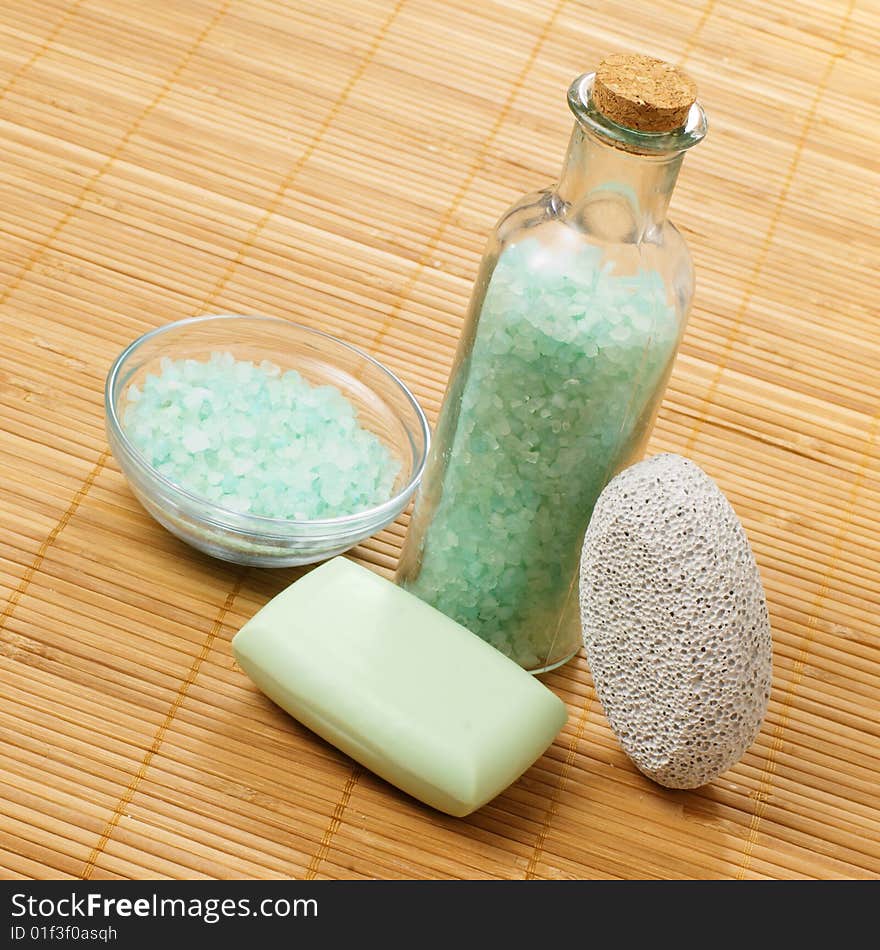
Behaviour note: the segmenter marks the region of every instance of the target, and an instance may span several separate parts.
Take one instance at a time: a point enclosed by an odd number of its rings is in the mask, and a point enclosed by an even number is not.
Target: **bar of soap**
[[[270,601],[235,636],[231,645],[238,664],[265,694],[304,725],[389,782],[431,806],[455,816],[466,816],[496,796],[515,780],[545,751],[566,721],[566,707],[550,690],[477,636],[398,586],[340,556],[318,567]]]

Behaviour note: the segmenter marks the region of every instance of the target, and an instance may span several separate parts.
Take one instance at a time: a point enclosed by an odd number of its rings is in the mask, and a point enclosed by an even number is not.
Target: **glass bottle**
[[[642,454],[685,326],[694,286],[693,267],[684,239],[665,216],[685,150],[700,141],[706,130],[705,114],[693,97],[685,107],[686,121],[673,131],[646,132],[622,126],[600,111],[593,95],[596,73],[577,78],[567,96],[576,120],[558,185],[520,199],[497,223],[481,264],[398,572],[398,583],[466,626],[530,671],[542,672],[568,661],[579,649],[578,572],[582,541],[594,504],[608,480]]]

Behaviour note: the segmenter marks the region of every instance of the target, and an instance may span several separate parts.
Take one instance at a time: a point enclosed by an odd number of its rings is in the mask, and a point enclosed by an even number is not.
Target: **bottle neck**
[[[576,226],[603,240],[625,243],[639,243],[656,239],[665,220],[668,205],[683,160],[683,152],[670,152],[663,154],[638,154],[604,142],[576,121],[569,145],[557,193],[565,204],[564,216]]]

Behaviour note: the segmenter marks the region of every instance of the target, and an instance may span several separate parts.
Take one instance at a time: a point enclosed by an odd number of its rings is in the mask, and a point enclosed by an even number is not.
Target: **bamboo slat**
[[[5,0],[0,15],[0,556],[0,877],[827,878],[880,877],[880,337],[875,300],[880,141],[875,124],[880,9],[874,0],[658,0],[494,0],[475,6],[463,0],[193,0],[187,4],[130,0]],[[689,240],[699,273],[696,304],[649,450],[688,454],[716,479],[742,517],[763,573],[774,631],[774,686],[765,728],[739,765],[700,791],[670,792],[648,782],[628,763],[603,717],[583,656],[545,678],[569,706],[570,720],[552,748],[505,794],[466,820],[434,814],[363,770],[268,703],[233,664],[229,643],[239,625],[298,574],[223,566],[186,548],[145,516],[106,449],[101,389],[111,359],[135,336],[167,321],[210,311],[269,312],[327,330],[369,350],[403,377],[435,419],[477,263],[490,225],[515,197],[553,181],[568,137],[565,87],[603,54],[635,47],[683,64],[697,77],[712,133],[686,162],[672,211]],[[387,576],[393,572],[409,519],[407,515],[351,554]]]

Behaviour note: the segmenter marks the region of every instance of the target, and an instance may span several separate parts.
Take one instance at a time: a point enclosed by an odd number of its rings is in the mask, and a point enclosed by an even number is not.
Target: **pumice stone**
[[[695,463],[673,454],[661,454],[623,470],[601,493],[586,533],[581,559],[580,598],[585,647],[597,693],[606,715],[625,752],[645,775],[668,788],[694,788],[711,780],[736,763],[758,733],[767,709],[771,683],[771,634],[765,598],[755,559],[743,528],[731,506],[714,482]]]

